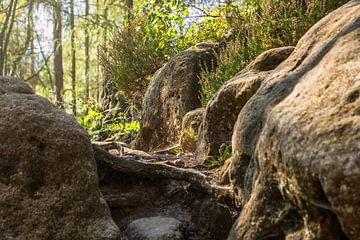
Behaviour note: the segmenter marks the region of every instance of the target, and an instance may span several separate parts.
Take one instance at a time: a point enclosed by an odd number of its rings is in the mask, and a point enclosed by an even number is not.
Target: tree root
[[[218,201],[229,206],[235,206],[235,197],[232,189],[228,186],[221,186],[215,183],[215,181],[210,177],[199,171],[189,168],[185,169],[165,164],[169,159],[172,160],[177,156],[160,155],[150,155],[143,152],[140,154],[126,154],[126,148],[121,156],[116,156],[106,151],[114,148],[119,149],[119,143],[114,143],[107,144],[101,143],[94,143],[92,144],[96,161],[118,172],[129,174],[139,178],[152,179],[169,179],[188,182],[193,187],[203,191]],[[161,160],[166,162],[151,162],[150,159],[157,160]]]
[[[125,143],[119,142],[94,142],[92,143],[98,146],[99,146],[105,150],[109,151],[110,150],[117,150],[121,156],[124,155],[130,155],[134,157],[135,159],[140,160],[150,160],[169,161],[180,160],[181,158],[182,157],[166,154],[154,154],[152,155],[143,151],[131,149],[129,145]]]

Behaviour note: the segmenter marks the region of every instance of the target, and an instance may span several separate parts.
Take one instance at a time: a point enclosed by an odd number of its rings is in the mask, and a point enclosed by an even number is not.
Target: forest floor
[[[127,225],[136,219],[148,217],[160,216],[176,218],[183,223],[183,232],[187,240],[225,239],[235,219],[239,212],[233,191],[228,185],[219,185],[220,168],[215,168],[210,170],[203,167],[198,167],[193,156],[189,154],[180,156],[169,154],[151,154],[127,148],[118,143],[92,143],[97,163],[101,191],[110,208],[113,217],[123,233],[125,238]]]

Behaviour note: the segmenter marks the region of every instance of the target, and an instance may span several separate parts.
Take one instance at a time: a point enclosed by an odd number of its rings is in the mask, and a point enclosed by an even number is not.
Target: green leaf
[[[159,49],[164,49],[165,47],[165,41],[164,43],[163,41],[159,43]]]

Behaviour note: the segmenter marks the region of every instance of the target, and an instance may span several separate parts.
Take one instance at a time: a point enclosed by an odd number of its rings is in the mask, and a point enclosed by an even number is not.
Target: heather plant
[[[233,40],[222,50],[218,56],[218,68],[214,71],[204,71],[201,77],[201,103],[205,107],[211,98],[221,85],[233,77],[260,54],[269,49],[276,47],[296,45],[298,41],[309,28],[331,11],[344,4],[348,0],[267,0],[261,1],[245,0],[240,2],[236,2],[226,6],[226,14],[227,25],[234,33]]]

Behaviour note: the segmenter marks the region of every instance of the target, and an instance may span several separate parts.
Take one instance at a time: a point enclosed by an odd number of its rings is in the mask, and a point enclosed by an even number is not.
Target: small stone
[[[127,232],[127,236],[128,240],[182,240],[184,239],[182,231],[182,223],[178,220],[174,218],[166,217],[151,217],[149,218],[144,218],[138,219],[132,222],[128,225]]]

